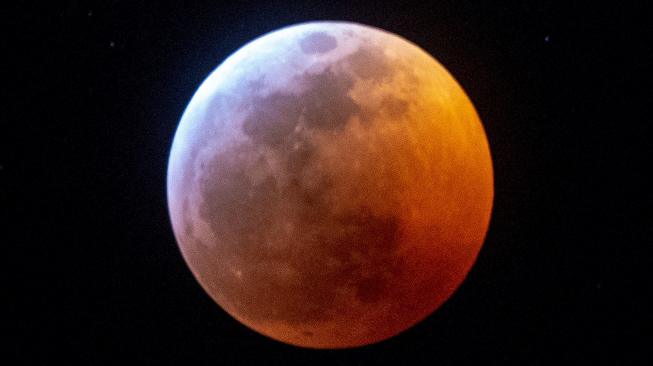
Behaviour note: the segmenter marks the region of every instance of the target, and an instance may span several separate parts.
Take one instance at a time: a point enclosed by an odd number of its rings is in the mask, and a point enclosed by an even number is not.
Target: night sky
[[[4,93],[0,171],[2,208],[8,216],[2,242],[7,248],[8,313],[9,365],[20,364],[272,364],[323,365],[509,363],[544,364],[569,361],[633,364],[651,360],[651,304],[644,301],[650,289],[652,259],[643,253],[651,243],[651,219],[644,220],[651,196],[643,177],[652,162],[642,151],[649,137],[651,85],[646,82],[652,45],[643,40],[648,21],[644,7],[624,3],[571,5],[564,1],[482,2],[473,1],[373,2],[258,2],[223,4],[213,1],[167,3],[117,0],[97,2],[71,1],[47,2],[19,1],[3,6]],[[400,35],[426,49],[456,77],[476,106],[489,139],[495,170],[495,202],[488,235],[477,261],[464,283],[445,305],[421,323],[394,338],[372,346],[340,351],[314,351],[277,343],[246,328],[222,311],[198,285],[182,258],[174,238],[167,211],[165,180],[168,154],[179,119],[196,88],[219,63],[245,43],[269,31],[308,20],[346,20],[376,26]]]

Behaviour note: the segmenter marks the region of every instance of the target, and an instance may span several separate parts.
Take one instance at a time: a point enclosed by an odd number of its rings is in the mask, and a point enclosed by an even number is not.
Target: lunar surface
[[[231,55],[202,83],[185,110],[174,138],[168,167],[167,190],[172,226],[183,256],[201,286],[226,312],[251,329],[282,342],[310,348],[348,348],[374,343],[396,335],[428,316],[452,295],[472,266],[484,240],[490,218],[493,198],[493,170],[487,139],[476,111],[461,87],[441,64],[419,47],[398,36],[376,28],[345,22],[312,22],[284,28],[258,38]]]

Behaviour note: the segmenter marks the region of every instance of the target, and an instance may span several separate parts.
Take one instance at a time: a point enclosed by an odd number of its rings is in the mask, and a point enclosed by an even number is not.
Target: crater
[[[299,120],[301,109],[301,104],[295,96],[281,93],[275,93],[257,101],[255,110],[243,123],[242,130],[257,144],[263,144],[273,146],[278,146],[284,143],[286,138],[295,128]]]
[[[335,37],[331,36],[324,32],[313,32],[303,38],[300,42],[300,46],[302,50],[305,54],[321,54],[329,52],[337,47],[337,41]]]
[[[388,95],[383,99],[382,104],[384,110],[386,111],[390,118],[394,120],[402,118],[406,113],[408,109],[408,103],[406,100],[402,99],[392,96]]]
[[[353,88],[354,81],[352,77],[344,73],[336,73],[327,68],[324,72],[316,75],[307,75],[304,82],[308,84],[309,88],[305,96],[305,117],[307,127],[323,130],[342,130],[351,117],[360,112],[360,109],[353,99],[349,96],[349,91]]]
[[[394,74],[395,71],[387,58],[380,49],[362,46],[356,51],[347,57],[346,60],[354,75],[365,80],[370,79],[377,81],[381,81],[387,78],[391,78]]]
[[[341,131],[353,115],[360,114],[360,108],[348,94],[354,83],[353,77],[345,73],[337,73],[328,68],[324,72],[314,75],[306,73],[302,76],[301,81],[305,86],[305,90],[302,94],[296,95],[277,92],[265,97],[257,98],[253,103],[256,107],[243,123],[242,130],[256,144],[261,144],[281,150],[287,150],[293,146],[286,146],[293,142],[291,137],[298,135],[297,127],[303,121],[302,127],[324,131]]]

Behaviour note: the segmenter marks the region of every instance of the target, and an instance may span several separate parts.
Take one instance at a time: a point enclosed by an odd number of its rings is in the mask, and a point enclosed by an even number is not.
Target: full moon
[[[415,44],[385,30],[348,22],[311,22],[284,28],[264,35],[243,46],[218,66],[199,87],[182,116],[171,148],[167,176],[167,196],[172,225],[181,253],[197,281],[221,308],[248,328],[279,341],[308,348],[350,348],[374,343],[394,336],[416,324],[440,307],[463,281],[477,257],[488,228],[493,202],[493,171],[488,142],[479,117],[463,89],[441,64]]]

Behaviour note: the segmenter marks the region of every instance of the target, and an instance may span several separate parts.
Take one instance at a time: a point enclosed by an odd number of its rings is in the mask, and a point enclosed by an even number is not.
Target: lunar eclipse
[[[312,22],[284,28],[253,40],[225,60],[199,87],[183,114],[173,142],[168,165],[167,192],[171,221],[182,255],[199,283],[221,308],[249,328],[279,341],[308,348],[348,348],[374,343],[395,336],[431,314],[447,300],[466,277],[480,250],[489,224],[493,199],[493,169],[488,143],[480,119],[463,89],[442,65],[415,44],[384,30],[347,22]]]

